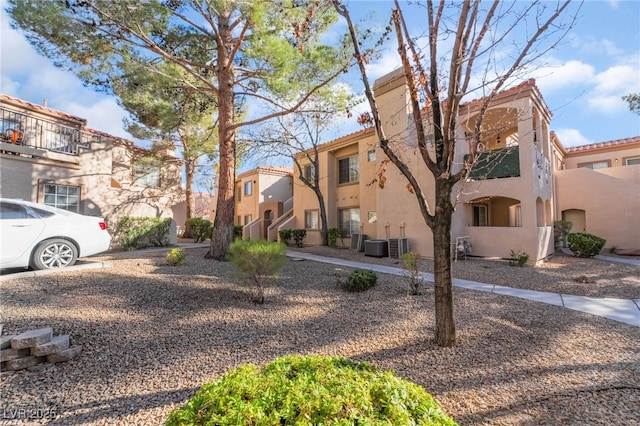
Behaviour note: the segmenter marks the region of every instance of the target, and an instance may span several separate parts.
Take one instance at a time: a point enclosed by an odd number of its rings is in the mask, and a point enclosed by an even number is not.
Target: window
[[[521,204],[517,204],[509,207],[509,226],[512,227],[521,227],[522,225],[521,212]]]
[[[1,202],[0,205],[0,219],[17,219],[34,218],[34,216],[29,213],[24,206],[18,204]]]
[[[626,158],[625,161],[625,165],[629,166],[630,165],[639,165],[640,163],[640,157],[634,157],[632,158]]]
[[[244,225],[248,225],[252,220],[252,215],[245,215],[244,218]]]
[[[134,162],[134,183],[139,185],[156,187],[160,187],[160,165],[153,160],[147,159],[142,159],[144,160]]]
[[[473,205],[473,226],[487,226],[488,222],[487,217],[487,205]]]
[[[305,211],[305,228],[308,229],[319,229],[319,220],[318,211],[316,210],[309,210]]]
[[[247,196],[251,196],[252,194],[252,182],[250,181],[248,181],[244,183],[244,195]]]
[[[238,215],[237,217],[237,221],[236,222],[238,226],[241,226],[242,224],[242,217]]]
[[[315,167],[312,165],[305,165],[303,171],[304,178],[313,183],[313,182],[315,178]]]
[[[368,162],[372,162],[376,161],[376,150],[374,149],[370,150],[367,153]]]
[[[71,186],[52,184],[44,184],[44,204],[47,205],[77,213],[80,212],[80,186]]]
[[[237,186],[239,187],[236,187],[235,191],[237,195],[237,201],[240,202],[242,198],[241,187]]]
[[[597,169],[607,168],[611,166],[609,160],[604,160],[602,161],[592,162],[588,163],[584,163],[578,164],[578,168],[582,168]]]
[[[368,223],[371,224],[376,223],[377,219],[377,213],[374,211],[369,211],[368,214]]]
[[[338,165],[339,173],[338,184],[354,183],[359,181],[359,167],[358,158],[357,154],[352,156],[338,160]]]
[[[340,229],[346,231],[347,235],[360,232],[360,208],[351,208],[349,209],[342,209],[338,211]]]

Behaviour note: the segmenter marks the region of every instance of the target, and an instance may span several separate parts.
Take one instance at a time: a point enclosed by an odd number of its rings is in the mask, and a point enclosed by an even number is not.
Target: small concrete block
[[[35,366],[42,363],[46,361],[46,357],[42,357],[28,356],[29,357],[20,358],[8,361],[7,362],[7,370],[11,370],[14,371],[24,369]]]
[[[1,336],[0,339],[0,349],[6,349],[11,347],[11,340],[16,336],[14,335],[8,335],[6,336]]]
[[[50,342],[45,344],[36,346],[31,348],[31,355],[36,356],[44,356],[48,355],[65,350],[69,348],[69,335],[62,335],[60,336],[54,336]]]
[[[44,344],[50,342],[53,336],[53,331],[51,327],[47,327],[45,328],[28,331],[14,337],[11,342],[11,347],[15,349],[19,349],[28,348]]]
[[[18,349],[13,349],[9,348],[11,349],[6,349],[0,350],[0,362],[8,361],[29,356],[30,354],[30,348]]]
[[[47,361],[51,363],[65,362],[74,358],[82,352],[82,346],[73,346],[69,348],[58,353],[55,353],[47,356]]]

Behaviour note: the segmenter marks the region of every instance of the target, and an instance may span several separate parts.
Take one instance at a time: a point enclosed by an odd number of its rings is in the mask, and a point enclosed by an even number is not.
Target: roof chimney
[[[47,107],[47,100],[45,97],[43,100],[43,107]]]

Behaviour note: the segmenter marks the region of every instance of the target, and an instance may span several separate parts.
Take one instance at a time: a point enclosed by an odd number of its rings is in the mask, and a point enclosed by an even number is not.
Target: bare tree
[[[261,153],[265,158],[280,157],[287,157],[291,158],[298,173],[298,179],[316,195],[319,208],[321,239],[322,245],[328,245],[328,224],[325,198],[322,190],[319,154],[320,146],[326,141],[326,137],[335,125],[337,115],[344,111],[353,100],[339,85],[333,85],[327,90],[322,90],[311,98],[302,108],[290,115],[273,120],[262,128],[259,135],[254,138]]]
[[[516,78],[520,78],[567,33],[575,21],[572,16],[567,23],[560,21],[571,1],[553,2],[542,1],[503,3],[497,0],[490,3],[477,0],[450,3],[443,0],[434,5],[434,0],[426,1],[428,37],[428,51],[423,57],[414,40],[409,37],[401,10],[397,0],[392,15],[403,72],[407,84],[412,112],[412,122],[417,140],[417,155],[433,177],[435,201],[432,206],[428,201],[427,194],[407,161],[403,159],[383,129],[378,107],[365,70],[366,58],[360,51],[358,35],[352,23],[348,9],[338,0],[333,1],[335,8],[347,21],[354,50],[371,110],[369,121],[375,126],[381,149],[407,180],[409,189],[415,196],[425,223],[432,230],[434,250],[436,341],[438,345],[448,347],[456,344],[456,335],[453,308],[451,266],[451,234],[452,218],[455,207],[454,187],[465,180],[478,155],[478,147],[482,139],[483,120],[490,103],[499,91]],[[473,130],[467,139],[469,155],[462,166],[453,162],[456,146],[458,113],[463,97],[479,89],[485,95],[480,100],[479,111],[473,123]],[[518,47],[506,63],[498,57],[498,49],[508,44]],[[446,38],[453,46],[442,58],[440,51]],[[428,133],[434,134],[434,147],[430,150],[427,138]],[[473,81],[480,81],[475,87]]]

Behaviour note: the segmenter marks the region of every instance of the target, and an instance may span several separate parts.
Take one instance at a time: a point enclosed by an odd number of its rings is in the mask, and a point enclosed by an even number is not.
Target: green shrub
[[[565,238],[570,231],[573,225],[571,221],[563,220],[553,221],[554,229],[554,240],[556,249],[564,246]]]
[[[509,265],[512,266],[516,266],[523,267],[527,264],[529,257],[527,253],[511,250],[509,260]]]
[[[418,268],[418,261],[420,258],[420,254],[415,252],[409,252],[405,253],[401,256],[408,274],[405,275],[408,285],[408,290],[409,294],[413,295],[417,295],[421,294],[421,288],[424,283],[424,281],[420,275],[420,272]]]
[[[186,257],[184,250],[179,248],[173,248],[166,254],[165,259],[168,265],[177,266],[181,265],[184,261]]]
[[[606,242],[606,240],[591,234],[585,233],[571,233],[567,236],[569,249],[573,252],[576,257],[589,258],[599,254]]]
[[[169,243],[169,232],[172,220],[171,218],[167,218],[131,217],[127,216],[118,220],[112,233],[115,242],[120,244],[123,248],[128,250],[144,248],[152,246],[167,246]]]
[[[365,291],[372,287],[376,284],[377,280],[377,276],[375,272],[367,270],[356,269],[348,277],[346,282],[342,286],[344,290],[352,292],[356,292]]]
[[[238,239],[242,239],[243,230],[243,226],[241,225],[238,225],[234,226],[234,240]]]
[[[269,242],[265,240],[236,240],[229,246],[228,255],[230,260],[236,268],[241,278],[246,282],[253,287],[252,300],[256,303],[264,303],[264,284],[270,280],[275,279],[279,270],[286,264],[285,245],[281,243]]]
[[[296,247],[303,247],[303,242],[306,237],[306,233],[307,233],[306,229],[296,229],[292,231],[292,237],[295,243]]]
[[[212,237],[213,224],[210,220],[199,218],[191,218],[186,221],[185,226],[185,231],[184,238],[192,238],[196,243],[204,241]]]
[[[329,228],[327,232],[328,232],[328,243],[329,247],[335,247],[337,242],[338,237],[340,239],[343,247],[344,247],[344,239],[346,238],[347,234],[345,230],[337,228]]]
[[[292,237],[292,230],[290,229],[282,229],[278,231],[281,242],[288,245],[289,244]]]
[[[437,402],[422,386],[397,377],[391,372],[383,372],[369,362],[356,362],[342,357],[306,356],[293,355],[279,358],[265,366],[245,365],[228,372],[218,382],[204,384],[184,406],[172,410],[165,425],[383,425],[439,425],[456,426],[455,422],[442,411]]]

